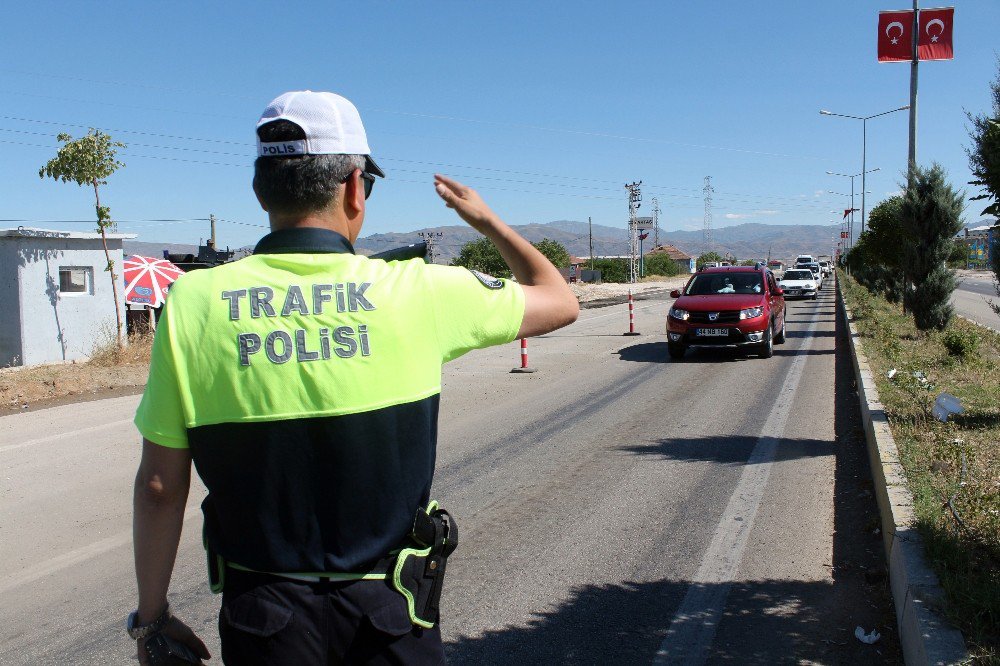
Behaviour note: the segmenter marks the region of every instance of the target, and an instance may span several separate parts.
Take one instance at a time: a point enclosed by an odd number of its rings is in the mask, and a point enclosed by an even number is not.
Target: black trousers
[[[219,620],[223,663],[232,666],[320,666],[346,664],[385,665],[396,664],[436,666],[445,662],[439,627],[428,630],[414,626],[410,621],[404,597],[382,580],[341,582],[300,582],[269,575],[227,569]]]

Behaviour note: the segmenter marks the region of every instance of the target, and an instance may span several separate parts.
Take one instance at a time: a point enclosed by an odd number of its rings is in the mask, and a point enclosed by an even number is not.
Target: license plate
[[[728,336],[730,330],[726,328],[700,328],[696,330],[696,336],[700,337],[723,336]]]
[[[793,290],[786,290],[786,293],[790,295],[798,295],[800,294],[800,290],[796,289],[791,289]]]

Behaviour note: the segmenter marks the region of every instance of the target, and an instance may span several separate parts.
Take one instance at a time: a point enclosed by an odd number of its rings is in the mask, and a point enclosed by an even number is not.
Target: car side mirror
[[[675,289],[670,292],[670,297],[675,299],[680,298],[681,294],[679,290]]]

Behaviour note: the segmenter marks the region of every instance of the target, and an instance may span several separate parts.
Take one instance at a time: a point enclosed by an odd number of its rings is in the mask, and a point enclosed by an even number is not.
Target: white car
[[[816,299],[821,284],[812,271],[807,268],[791,269],[786,271],[777,285],[784,291],[784,296],[786,299],[799,297]]]

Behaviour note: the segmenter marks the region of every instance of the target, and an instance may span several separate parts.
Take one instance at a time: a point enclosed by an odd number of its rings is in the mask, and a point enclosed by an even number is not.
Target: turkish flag
[[[919,10],[918,56],[920,60],[946,60],[953,59],[953,27],[954,7],[946,8]]]
[[[912,11],[885,11],[879,12],[877,49],[879,62],[912,61],[912,43],[913,15]],[[949,43],[951,34],[949,29]]]

